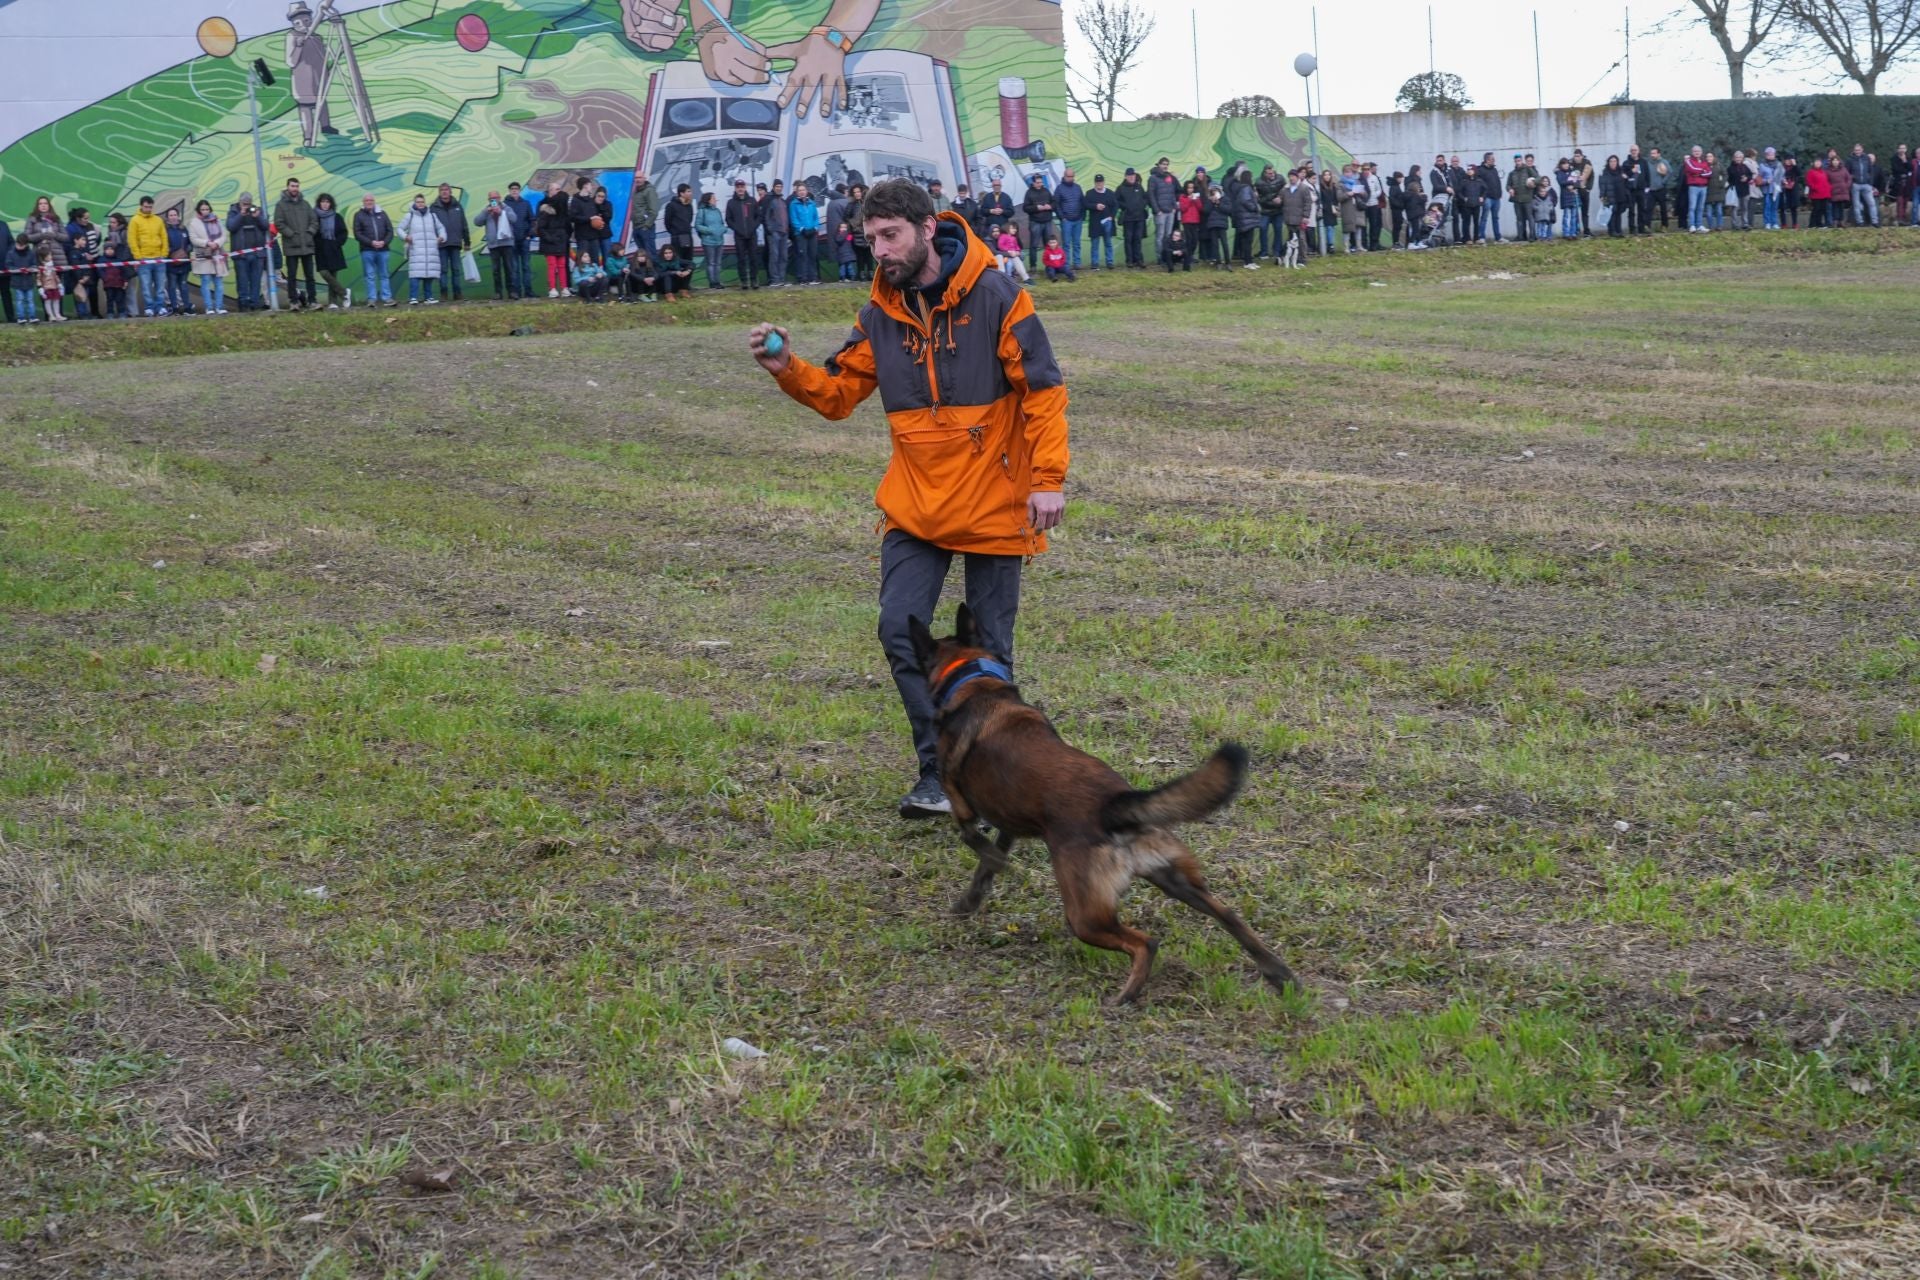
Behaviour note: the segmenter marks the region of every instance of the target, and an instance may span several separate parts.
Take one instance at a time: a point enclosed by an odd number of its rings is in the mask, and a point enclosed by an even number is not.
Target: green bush
[[[1857,141],[1884,160],[1900,142],[1920,145],[1920,96],[1875,96],[1827,94],[1755,99],[1637,101],[1635,105],[1638,137],[1643,146],[1659,146],[1667,156],[1681,154],[1696,144],[1725,156],[1736,147],[1751,153],[1769,146],[1804,159],[1832,147],[1846,154]]]

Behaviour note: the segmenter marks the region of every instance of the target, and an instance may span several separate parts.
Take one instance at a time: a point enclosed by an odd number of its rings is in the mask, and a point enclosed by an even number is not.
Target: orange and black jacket
[[[942,288],[898,290],[877,273],[869,300],[843,347],[821,367],[793,357],[777,381],[790,396],[832,420],[844,419],[877,388],[890,425],[893,455],[875,496],[883,524],[944,548],[962,552],[1030,555],[1046,549],[1046,536],[1031,529],[1026,512],[1031,492],[1061,490],[1069,461],[1066,386],[1029,295],[998,270],[993,253],[950,211],[937,219],[933,248],[942,256]]]

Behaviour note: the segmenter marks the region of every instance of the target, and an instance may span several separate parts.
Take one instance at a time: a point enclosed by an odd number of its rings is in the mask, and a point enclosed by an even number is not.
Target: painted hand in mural
[[[732,85],[763,84],[770,80],[770,64],[768,54],[757,45],[737,39],[725,29],[715,26],[701,35],[698,42],[701,62],[709,79]]]
[[[638,46],[650,52],[664,52],[672,49],[688,25],[686,19],[680,15],[677,2],[671,7],[649,0],[622,0],[624,33]]]
[[[817,94],[819,116],[830,117],[836,109],[844,109],[847,101],[844,67],[845,53],[824,35],[811,34],[798,41],[773,47],[768,52],[772,58],[791,58],[795,64],[776,103],[782,110],[793,102],[797,116],[807,115],[809,101]]]

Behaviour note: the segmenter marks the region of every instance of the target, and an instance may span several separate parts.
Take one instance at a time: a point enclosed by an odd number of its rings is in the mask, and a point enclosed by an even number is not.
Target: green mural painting
[[[1162,156],[1169,158],[1173,172],[1182,176],[1201,166],[1218,176],[1235,162],[1246,162],[1256,174],[1268,162],[1282,172],[1309,161],[1316,147],[1320,163],[1337,167],[1354,159],[1325,133],[1317,130],[1315,147],[1308,145],[1309,126],[1305,120],[1284,118],[1116,122],[1072,125],[1062,135],[1061,149],[1083,178],[1099,172],[1115,183],[1130,165],[1143,173]]]

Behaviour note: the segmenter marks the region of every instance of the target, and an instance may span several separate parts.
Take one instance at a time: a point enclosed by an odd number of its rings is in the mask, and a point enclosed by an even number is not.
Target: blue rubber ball
[[[768,355],[778,355],[784,348],[784,340],[778,331],[770,331],[763,340],[764,349]]]

